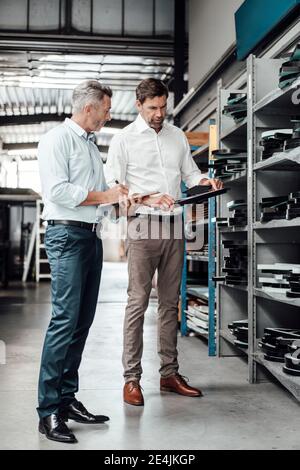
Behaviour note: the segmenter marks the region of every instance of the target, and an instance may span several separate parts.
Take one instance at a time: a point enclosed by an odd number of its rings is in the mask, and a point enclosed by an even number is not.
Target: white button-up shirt
[[[90,223],[96,222],[101,214],[101,210],[97,212],[97,206],[79,206],[87,197],[89,191],[104,191],[108,189],[103,170],[103,163],[98,149],[93,140],[95,134],[89,134],[72,120],[67,118],[64,123],[52,129],[41,138],[38,148],[38,158],[44,206],[42,217],[46,220],[57,219],[80,221]]]
[[[147,124],[140,114],[135,121],[127,126],[119,133],[114,136],[111,142],[105,167],[106,180],[109,186],[113,186],[116,180],[128,186],[130,193],[142,193],[155,191],[168,194],[177,200],[181,195],[181,180],[189,188],[199,184],[200,180],[209,176],[202,174],[193,160],[187,139],[183,131],[175,126],[165,122],[162,128],[158,133]]]

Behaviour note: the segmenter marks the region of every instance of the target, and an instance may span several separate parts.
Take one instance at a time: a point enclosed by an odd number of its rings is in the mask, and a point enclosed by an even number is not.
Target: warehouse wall
[[[195,86],[209,71],[218,61],[226,51],[235,41],[235,33],[234,14],[244,0],[190,0],[189,11],[189,88]]]

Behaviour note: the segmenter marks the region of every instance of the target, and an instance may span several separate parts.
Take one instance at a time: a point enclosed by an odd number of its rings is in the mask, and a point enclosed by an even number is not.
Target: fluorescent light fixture
[[[12,156],[27,156],[37,155],[37,148],[28,148],[24,149],[12,149],[7,151],[7,155]]]

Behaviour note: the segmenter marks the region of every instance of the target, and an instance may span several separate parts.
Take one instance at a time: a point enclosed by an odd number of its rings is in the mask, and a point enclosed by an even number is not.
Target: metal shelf
[[[238,181],[236,182],[242,182],[246,180],[247,176],[247,170],[242,170],[244,171],[238,172],[229,177],[223,178],[222,177],[222,182],[226,183]]]
[[[248,286],[242,285],[236,285],[226,284],[221,282],[217,284],[223,287],[227,287],[232,289],[236,289],[247,292],[248,290]]]
[[[254,171],[262,170],[267,171],[267,170],[272,171],[294,171],[295,169],[300,172],[300,165],[296,162],[288,158],[284,152],[280,152],[265,160],[255,163],[253,167]],[[299,149],[299,158],[300,156],[300,147]]]
[[[242,348],[236,344],[235,343],[236,337],[233,335],[232,335],[230,331],[224,330],[220,330],[219,334],[220,334],[221,337],[230,343],[245,354],[246,355],[248,355],[248,349],[244,348]]]
[[[247,118],[246,118],[241,122],[239,123],[234,125],[230,128],[225,131],[221,134],[221,140],[226,139],[230,137],[242,136],[247,134]]]
[[[271,294],[266,292],[259,288],[254,288],[254,295],[261,298],[265,298],[265,299],[283,303],[297,307],[300,307],[300,299],[295,299],[289,298],[283,294]],[[300,311],[299,313],[299,318],[300,316]]]
[[[198,286],[194,285],[193,287],[188,287],[186,290],[187,295],[190,295],[194,297],[201,298],[202,300],[202,294],[208,301],[208,297],[206,297],[205,293],[208,294],[208,287],[206,286]],[[197,292],[197,289],[201,289],[204,291],[200,292]]]
[[[191,255],[187,255],[187,260],[196,261],[208,262],[209,261],[209,257],[207,256],[200,256],[196,258],[197,257],[192,257]]]
[[[255,113],[262,110],[266,111],[270,108],[290,108],[292,102],[291,97],[294,92],[300,85],[300,79],[297,79],[294,83],[285,89],[278,88],[274,90],[269,93],[263,98],[253,106],[253,112]],[[278,78],[279,80],[279,75]]]
[[[264,229],[283,228],[296,227],[300,227],[300,217],[290,220],[275,220],[263,223],[261,222],[255,222],[252,227],[256,230]]]
[[[236,227],[219,227],[219,232],[222,233],[232,233],[247,232],[248,230],[248,226],[238,227],[238,226]]]
[[[256,268],[258,263],[270,262],[271,258],[283,262],[287,258],[293,257],[293,249],[287,238],[284,243],[285,250],[280,251],[279,244],[283,239],[276,229],[289,229],[293,240],[297,238],[291,228],[300,226],[300,218],[289,220],[272,220],[265,223],[255,220],[255,216],[258,205],[262,198],[278,194],[280,186],[288,188],[286,192],[297,191],[299,177],[300,165],[289,157],[290,152],[278,152],[268,159],[261,161],[257,161],[259,154],[257,143],[261,138],[261,129],[273,129],[286,128],[289,117],[297,113],[291,98],[292,94],[300,84],[300,79],[284,90],[276,87],[279,80],[279,69],[283,60],[273,59],[263,59],[250,55],[247,61],[247,79],[249,92],[248,99],[248,168],[254,168],[247,178],[248,212],[248,276],[249,284],[248,307],[249,342],[249,382],[256,383],[258,375],[256,371],[258,363],[262,365],[300,400],[300,378],[287,375],[282,370],[282,363],[276,363],[265,360],[261,352],[257,352],[257,331],[263,332],[265,327],[280,327],[283,323],[286,328],[293,328],[297,322],[297,309],[300,305],[300,299],[292,299],[283,294],[270,293],[256,287],[257,277],[257,272]],[[298,154],[297,150],[292,152],[293,158]],[[268,76],[269,80],[264,82],[264,76]],[[272,302],[263,302],[259,299],[265,299]],[[280,304],[286,305],[285,309]],[[258,95],[259,101],[255,101]]]
[[[206,225],[210,222],[209,221],[208,219],[200,219],[202,220],[194,221],[189,221],[185,224],[188,225],[192,225],[197,226]]]
[[[254,357],[255,361],[263,366],[283,385],[300,401],[300,377],[289,375],[283,372],[282,368],[284,364],[282,363],[271,362],[266,360],[261,353],[256,353]]]

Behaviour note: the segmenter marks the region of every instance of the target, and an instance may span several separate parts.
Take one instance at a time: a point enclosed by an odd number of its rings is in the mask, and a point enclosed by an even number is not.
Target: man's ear
[[[140,101],[138,100],[136,100],[135,104],[138,111],[140,112],[142,109],[142,105]]]
[[[87,114],[89,114],[91,110],[92,106],[91,104],[86,104],[84,107],[84,112]]]

